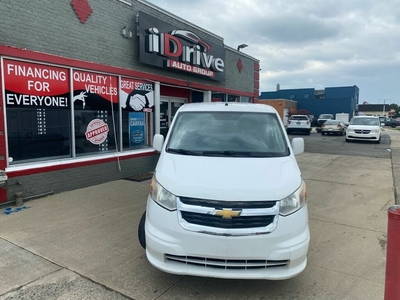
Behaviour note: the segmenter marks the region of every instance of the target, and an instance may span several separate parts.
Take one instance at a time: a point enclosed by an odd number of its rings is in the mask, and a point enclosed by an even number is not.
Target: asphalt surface
[[[227,280],[165,274],[151,266],[137,240],[137,227],[141,215],[145,209],[149,181],[138,182],[119,180],[26,202],[24,208],[19,209],[14,206],[0,207],[0,300],[13,299],[238,299],[383,299],[385,280],[387,208],[394,204],[399,190],[400,168],[400,132],[386,128],[381,144],[357,143],[344,143],[344,137],[334,136],[322,136],[314,132],[309,136],[304,136],[307,151],[297,157],[298,162],[307,186],[311,239],[306,270],[297,277],[282,281],[242,280]]]

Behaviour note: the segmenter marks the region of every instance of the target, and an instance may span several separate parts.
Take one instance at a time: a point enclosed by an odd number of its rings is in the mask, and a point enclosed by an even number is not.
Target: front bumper
[[[346,138],[350,140],[365,140],[378,141],[380,138],[380,133],[370,133],[366,134],[364,133],[346,132]]]
[[[149,261],[152,265],[161,270],[173,274],[223,278],[250,279],[267,279],[274,280],[287,279],[297,275],[305,269],[307,261],[307,255],[310,237],[308,223],[307,205],[297,212],[287,217],[279,216],[277,228],[272,232],[268,234],[245,236],[218,236],[185,230],[178,224],[178,211],[171,212],[162,208],[149,197],[147,207],[147,212],[145,228],[146,234],[146,254]]]

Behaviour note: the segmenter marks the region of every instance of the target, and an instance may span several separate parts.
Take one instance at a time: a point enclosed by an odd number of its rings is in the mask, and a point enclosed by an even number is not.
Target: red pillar
[[[385,287],[385,300],[396,300],[400,299],[400,205],[393,205],[388,210],[388,218],[387,241],[386,270]]]

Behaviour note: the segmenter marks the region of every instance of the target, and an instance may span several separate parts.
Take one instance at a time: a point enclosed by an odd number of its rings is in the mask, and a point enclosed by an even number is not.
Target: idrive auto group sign
[[[191,31],[179,28],[173,25],[160,20],[143,12],[139,12],[140,58],[140,62],[164,68],[174,69],[179,71],[186,72],[219,81],[225,81],[225,50],[223,45],[218,45],[209,41],[202,40],[198,35]]]

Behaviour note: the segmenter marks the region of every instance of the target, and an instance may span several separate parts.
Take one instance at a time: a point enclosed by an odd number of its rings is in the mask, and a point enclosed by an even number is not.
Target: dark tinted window
[[[335,125],[340,124],[340,121],[338,120],[328,120],[323,124],[328,125]]]
[[[307,116],[293,116],[289,119],[294,120],[309,120]]]

